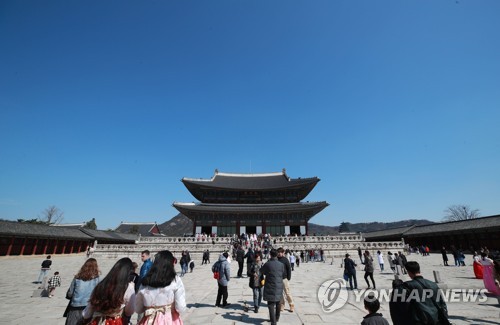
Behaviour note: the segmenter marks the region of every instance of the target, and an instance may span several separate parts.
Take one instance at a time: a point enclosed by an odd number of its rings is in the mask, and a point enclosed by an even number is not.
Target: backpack
[[[212,266],[213,278],[217,280],[221,278],[221,267],[222,265],[221,261],[218,261]]]

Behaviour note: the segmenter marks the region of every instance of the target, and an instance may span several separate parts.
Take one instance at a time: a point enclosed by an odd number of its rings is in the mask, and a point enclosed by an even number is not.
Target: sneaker
[[[221,306],[224,308],[228,306],[232,304],[226,302],[226,303]]]

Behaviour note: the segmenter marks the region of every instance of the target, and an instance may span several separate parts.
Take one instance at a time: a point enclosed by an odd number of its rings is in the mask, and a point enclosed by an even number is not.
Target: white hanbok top
[[[160,288],[155,288],[141,285],[140,289],[136,295],[135,303],[135,311],[139,314],[144,312],[146,308],[144,307],[156,307],[174,304],[176,311],[181,314],[187,311],[185,296],[185,289],[182,281],[180,277],[176,275],[175,279],[168,286]]]

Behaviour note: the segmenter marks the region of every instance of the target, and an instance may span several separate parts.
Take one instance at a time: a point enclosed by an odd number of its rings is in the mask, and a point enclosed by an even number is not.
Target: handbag
[[[71,307],[72,298],[74,294],[75,288],[76,287],[74,284],[75,280],[74,278],[70,286],[70,288],[72,284],[73,285],[73,289],[71,293],[71,295],[69,289],[68,290],[66,293],[66,299],[70,300],[69,301],[67,306],[63,314],[63,317],[67,317]]]

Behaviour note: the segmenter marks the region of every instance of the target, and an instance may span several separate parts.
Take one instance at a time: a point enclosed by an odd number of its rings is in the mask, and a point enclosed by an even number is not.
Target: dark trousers
[[[270,319],[271,325],[276,325],[280,317],[280,303],[279,301],[273,302],[269,301],[267,302],[270,316]]]
[[[238,277],[242,277],[242,276],[244,261],[238,261],[238,271],[237,275]]]
[[[352,273],[354,274],[348,274],[348,277],[351,290],[353,289],[357,289],[357,284],[356,273]],[[354,281],[354,288],[353,285],[353,279]]]
[[[218,284],[218,290],[216,302],[216,306],[221,306],[221,297],[222,299],[222,305],[226,305],[227,304],[228,292],[227,286],[224,286],[219,283]]]
[[[376,288],[373,276],[373,272],[365,272],[364,278],[368,286],[369,287],[370,287],[369,280],[368,282],[368,278],[369,276],[372,282],[374,290]]]

